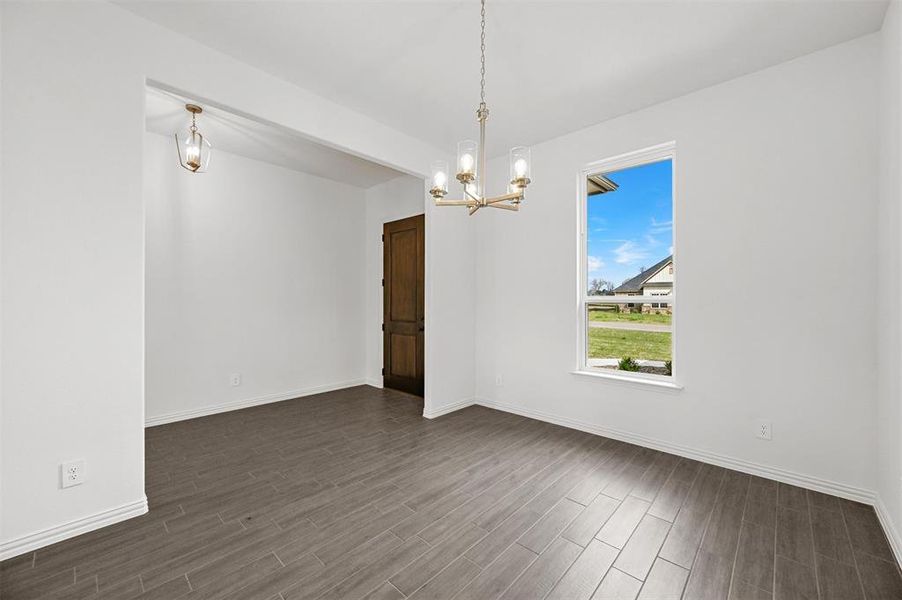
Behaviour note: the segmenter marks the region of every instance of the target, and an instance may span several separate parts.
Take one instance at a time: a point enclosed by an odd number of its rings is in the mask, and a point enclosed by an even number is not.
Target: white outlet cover
[[[770,441],[772,438],[773,431],[772,428],[772,424],[770,421],[762,420],[758,420],[756,423],[755,433],[757,438]]]
[[[86,471],[84,458],[78,460],[65,462],[61,464],[61,487],[66,488],[82,484],[86,481]]]
[[[230,377],[230,382],[232,386],[240,386],[241,384],[241,374],[239,373],[233,373]]]

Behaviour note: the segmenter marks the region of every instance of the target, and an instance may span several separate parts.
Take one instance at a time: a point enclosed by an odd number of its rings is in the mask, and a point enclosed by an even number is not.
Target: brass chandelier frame
[[[446,174],[442,174],[442,180],[433,179],[433,184],[429,192],[433,198],[436,206],[468,206],[469,215],[475,214],[480,208],[488,207],[518,212],[525,195],[525,190],[531,181],[528,175],[528,159],[523,163],[524,167],[521,172],[515,174],[510,181],[508,193],[496,196],[486,196],[485,188],[486,158],[486,123],[489,113],[485,100],[485,0],[481,0],[481,69],[480,94],[481,100],[476,113],[479,124],[479,138],[476,161],[477,167],[475,172],[471,169],[460,170],[456,175],[456,179],[462,184],[465,198],[459,199],[444,199],[447,193]],[[512,155],[512,170],[514,169]]]

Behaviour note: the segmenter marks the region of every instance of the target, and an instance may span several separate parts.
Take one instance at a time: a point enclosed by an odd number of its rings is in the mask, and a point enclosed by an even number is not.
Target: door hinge
[[[384,366],[381,370],[381,375],[385,376],[385,371]]]
[[[385,332],[385,325],[383,322],[381,326],[383,332],[384,330]]]
[[[384,288],[385,282],[384,277],[381,281],[382,288],[383,286]]]
[[[384,239],[385,237],[383,233],[381,236],[381,240],[384,244]]]

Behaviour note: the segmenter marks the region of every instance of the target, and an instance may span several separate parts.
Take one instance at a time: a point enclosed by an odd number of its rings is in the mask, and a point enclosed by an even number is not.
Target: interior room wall
[[[173,139],[148,132],[145,136],[146,284],[146,349],[145,396],[147,423],[155,424],[364,383],[365,348],[364,189],[217,150],[209,172],[197,176],[177,167]],[[240,375],[240,385],[232,386],[231,374]]]
[[[880,158],[879,163],[879,180],[877,282],[877,355],[878,377],[877,402],[877,490],[879,494],[880,514],[894,544],[897,556],[902,557],[902,549],[899,545],[902,522],[902,409],[902,386],[899,381],[902,376],[902,322],[899,315],[900,285],[902,218],[902,155],[899,148],[902,143],[902,120],[899,115],[902,97],[902,11],[898,3],[894,2],[889,6],[881,33],[881,93],[878,117]]]
[[[403,176],[369,188],[365,192],[366,215],[365,234],[366,272],[365,286],[366,294],[366,382],[370,385],[382,387],[381,369],[383,364],[383,334],[381,326],[383,321],[383,247],[381,239],[383,224],[418,214],[424,214],[425,209],[423,180],[415,177]]]
[[[478,214],[476,395],[481,403],[860,498],[868,498],[875,487],[876,300],[877,92],[878,36],[874,34],[533,146],[533,180],[522,212]],[[675,140],[676,298],[675,370],[684,389],[673,392],[571,373],[577,366],[577,172],[590,162]],[[756,419],[773,421],[773,441],[755,439]],[[492,162],[490,172],[506,174],[506,157]]]
[[[3,290],[0,394],[3,418],[0,428],[0,476],[3,482],[0,521],[0,559],[145,512],[143,475],[144,378],[144,208],[142,198],[144,103],[147,80],[256,117],[406,173],[427,174],[430,160],[442,156],[442,150],[146,21],[108,2],[3,2],[0,36],[3,135],[0,145],[3,166],[0,247],[0,284]],[[457,313],[473,294],[472,254],[440,254],[473,234],[465,217],[432,218],[427,235],[436,268],[426,284],[445,293],[431,300],[431,316],[453,327],[470,318],[469,327],[458,328],[446,349],[437,337],[430,340],[449,372],[465,374],[450,386],[435,384],[439,398],[473,388],[473,317]],[[89,480],[80,486],[63,490],[59,487],[61,461],[85,458]]]

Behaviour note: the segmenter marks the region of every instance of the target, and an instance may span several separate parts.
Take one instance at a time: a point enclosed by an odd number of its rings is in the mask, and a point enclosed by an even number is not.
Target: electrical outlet
[[[85,463],[84,459],[67,462],[61,464],[61,487],[66,488],[82,484],[86,479]]]
[[[503,386],[504,384],[502,375],[496,375],[495,382],[496,386]]]
[[[241,384],[241,374],[239,373],[234,373],[230,375],[230,383],[233,387],[242,385]]]
[[[759,420],[756,424],[756,437],[763,440],[772,440],[772,423],[768,421],[763,420]]]

